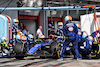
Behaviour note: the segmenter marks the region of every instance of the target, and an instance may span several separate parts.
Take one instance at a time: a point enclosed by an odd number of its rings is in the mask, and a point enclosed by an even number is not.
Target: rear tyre
[[[100,57],[100,44],[96,43],[98,42],[93,42],[91,54],[91,57],[95,59],[99,59]]]
[[[59,59],[60,58],[61,46],[59,42],[57,45],[56,43],[56,48],[54,50],[53,58],[55,59]]]
[[[50,46],[51,53],[53,58],[58,58],[59,54],[58,48],[58,44],[57,41],[55,41],[51,43]],[[57,53],[58,53],[58,54],[57,55]]]

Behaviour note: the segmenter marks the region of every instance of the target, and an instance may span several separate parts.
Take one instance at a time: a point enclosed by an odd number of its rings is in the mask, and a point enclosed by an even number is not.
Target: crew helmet
[[[6,42],[7,41],[7,37],[3,36],[2,38],[1,36],[1,42],[5,42],[4,41]]]
[[[62,22],[58,22],[58,28],[61,29],[63,28],[63,23]]]
[[[81,29],[79,28],[81,27],[80,24],[76,24],[77,28]]]
[[[14,20],[13,18],[13,22],[15,26],[18,26],[19,21],[17,21],[19,20],[15,18]]]
[[[88,36],[88,39],[92,41],[94,41],[94,38],[92,36]]]
[[[72,18],[72,17],[68,15],[67,17],[66,15],[64,19],[66,23],[69,19],[71,22]]]
[[[86,31],[83,31],[83,33],[82,38],[86,38],[88,35]]]
[[[34,38],[35,37],[31,34],[30,35],[29,33],[28,38],[31,42]]]
[[[21,35],[17,34],[16,36],[16,40],[19,41],[21,41],[22,37]]]

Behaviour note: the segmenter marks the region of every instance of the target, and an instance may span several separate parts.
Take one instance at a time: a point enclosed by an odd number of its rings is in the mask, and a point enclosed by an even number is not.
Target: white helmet
[[[61,29],[63,28],[63,23],[62,22],[58,22],[58,28]]]
[[[68,20],[72,20],[72,17],[68,15],[67,17],[66,15],[64,19],[66,23]]]
[[[88,39],[92,41],[94,41],[94,38],[92,36],[88,36]]]
[[[88,35],[86,31],[83,31],[82,38],[86,38]]]
[[[21,41],[22,37],[21,35],[17,34],[16,36],[16,40],[19,41]]]
[[[76,24],[77,28],[81,29],[79,28],[81,27],[80,24]]]
[[[3,36],[2,38],[1,36],[1,42],[5,42],[4,41],[6,42],[7,41],[7,37]]]
[[[35,37],[31,34],[30,35],[29,33],[28,38],[31,42],[34,38]]]

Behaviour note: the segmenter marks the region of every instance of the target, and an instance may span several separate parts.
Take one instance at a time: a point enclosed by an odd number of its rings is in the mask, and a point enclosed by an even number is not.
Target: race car
[[[47,56],[51,56],[57,58],[58,58],[60,57],[59,52],[59,48],[58,43],[56,39],[46,38],[42,38],[44,39],[41,39],[36,42],[35,41],[35,45],[27,51],[27,46],[26,45],[28,44],[21,42],[16,43],[15,48],[14,46],[15,58],[18,59],[22,59],[26,56],[29,55],[40,56],[41,58],[45,58]]]

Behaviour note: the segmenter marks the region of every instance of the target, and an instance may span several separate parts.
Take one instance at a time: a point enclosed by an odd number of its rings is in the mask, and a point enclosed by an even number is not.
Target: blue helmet
[[[2,38],[1,36],[1,42],[5,42],[4,41],[6,42],[7,41],[7,37],[3,36]]]
[[[64,21],[67,22],[68,20],[72,20],[72,17],[68,15],[69,16],[65,16]]]
[[[18,26],[18,21],[19,23],[18,19],[15,18],[14,20],[13,18],[13,22],[15,26]]]
[[[34,38],[35,37],[31,34],[30,35],[29,33],[28,38],[31,42]]]

